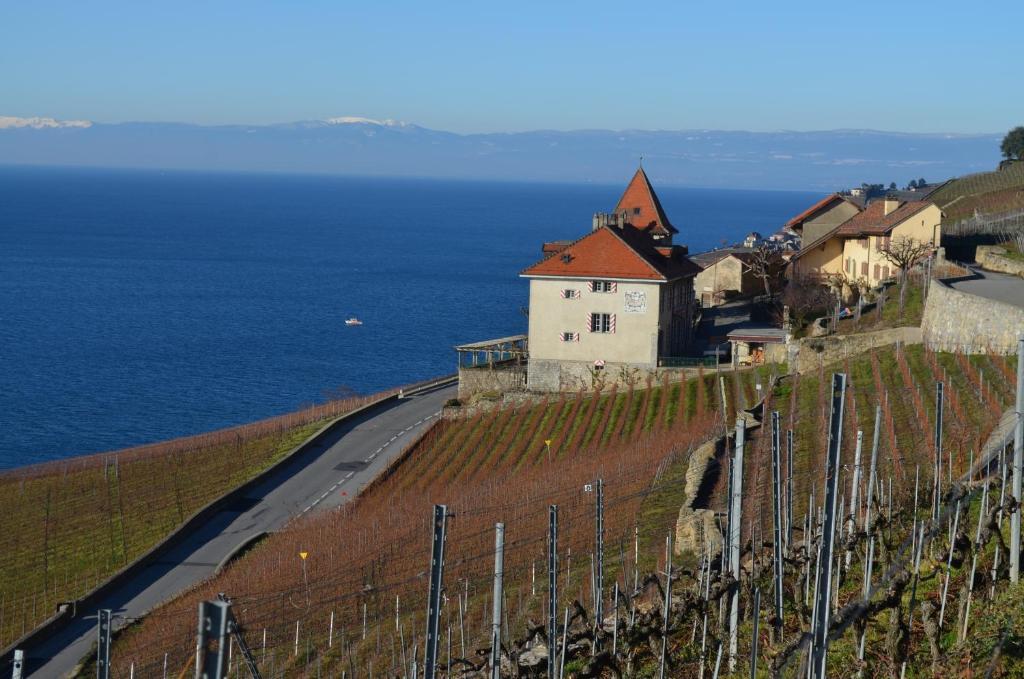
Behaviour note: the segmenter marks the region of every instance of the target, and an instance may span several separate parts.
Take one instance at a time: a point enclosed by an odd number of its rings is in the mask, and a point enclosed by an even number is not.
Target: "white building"
[[[544,244],[545,259],[521,272],[530,282],[528,389],[536,391],[555,391],[590,386],[599,375],[611,383],[631,372],[656,369],[667,357],[680,357],[691,340],[694,299],[693,281],[698,269],[688,258],[686,247],[671,244],[673,235],[678,233],[668,220],[642,168],[634,176],[612,214],[595,214],[592,232],[571,243]]]

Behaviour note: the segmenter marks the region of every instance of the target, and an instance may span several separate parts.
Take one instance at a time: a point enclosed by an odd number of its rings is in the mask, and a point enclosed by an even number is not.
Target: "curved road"
[[[256,487],[244,498],[215,515],[212,520],[135,577],[107,596],[102,605],[127,618],[138,617],[195,583],[212,575],[218,564],[240,544],[256,533],[275,531],[297,515],[336,507],[348,501],[394,459],[406,445],[433,422],[445,401],[455,396],[456,386],[435,387],[402,399],[385,403],[344,422]],[[93,618],[76,618],[55,636],[35,646],[25,648],[27,677],[63,677],[71,671],[90,649],[95,640],[95,622]],[[95,611],[81,611],[82,615],[95,616]]]
[[[1024,308],[1024,279],[1016,276],[984,270],[971,265],[970,269],[981,277],[954,282],[949,284],[953,288],[970,294]]]

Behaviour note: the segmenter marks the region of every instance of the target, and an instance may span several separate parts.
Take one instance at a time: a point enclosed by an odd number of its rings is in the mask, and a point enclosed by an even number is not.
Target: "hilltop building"
[[[542,248],[545,258],[520,273],[530,282],[528,388],[533,391],[556,391],[588,386],[602,373],[603,378],[613,382],[624,372],[656,369],[664,358],[681,356],[692,339],[696,266],[687,256],[687,248],[672,242],[678,230],[671,224],[642,167],[636,172],[612,213],[594,214],[591,231],[576,241],[545,243]]]
[[[931,201],[901,201],[893,196],[873,201],[850,217],[812,241],[805,240],[802,249],[790,259],[790,272],[792,276],[817,276],[841,275],[851,281],[862,279],[873,286],[895,275],[897,270],[880,252],[892,238],[909,238],[938,247],[940,243],[942,211]]]

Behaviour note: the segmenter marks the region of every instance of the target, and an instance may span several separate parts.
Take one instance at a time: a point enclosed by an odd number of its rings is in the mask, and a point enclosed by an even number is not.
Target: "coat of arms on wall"
[[[647,307],[647,297],[646,292],[640,291],[628,291],[624,293],[624,313],[646,313]]]

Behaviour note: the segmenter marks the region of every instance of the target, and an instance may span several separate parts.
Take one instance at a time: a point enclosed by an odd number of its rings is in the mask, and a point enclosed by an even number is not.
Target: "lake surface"
[[[455,371],[455,344],[525,332],[528,291],[518,272],[539,258],[541,241],[578,237],[588,232],[593,212],[612,210],[632,171],[626,169],[621,186],[490,183],[310,176],[0,167],[0,469],[200,432],[274,415],[348,391],[366,393]],[[666,211],[692,253],[741,239],[752,229],[768,234],[819,197],[817,193],[663,188],[658,191]],[[366,325],[346,328],[344,318],[357,315]]]

